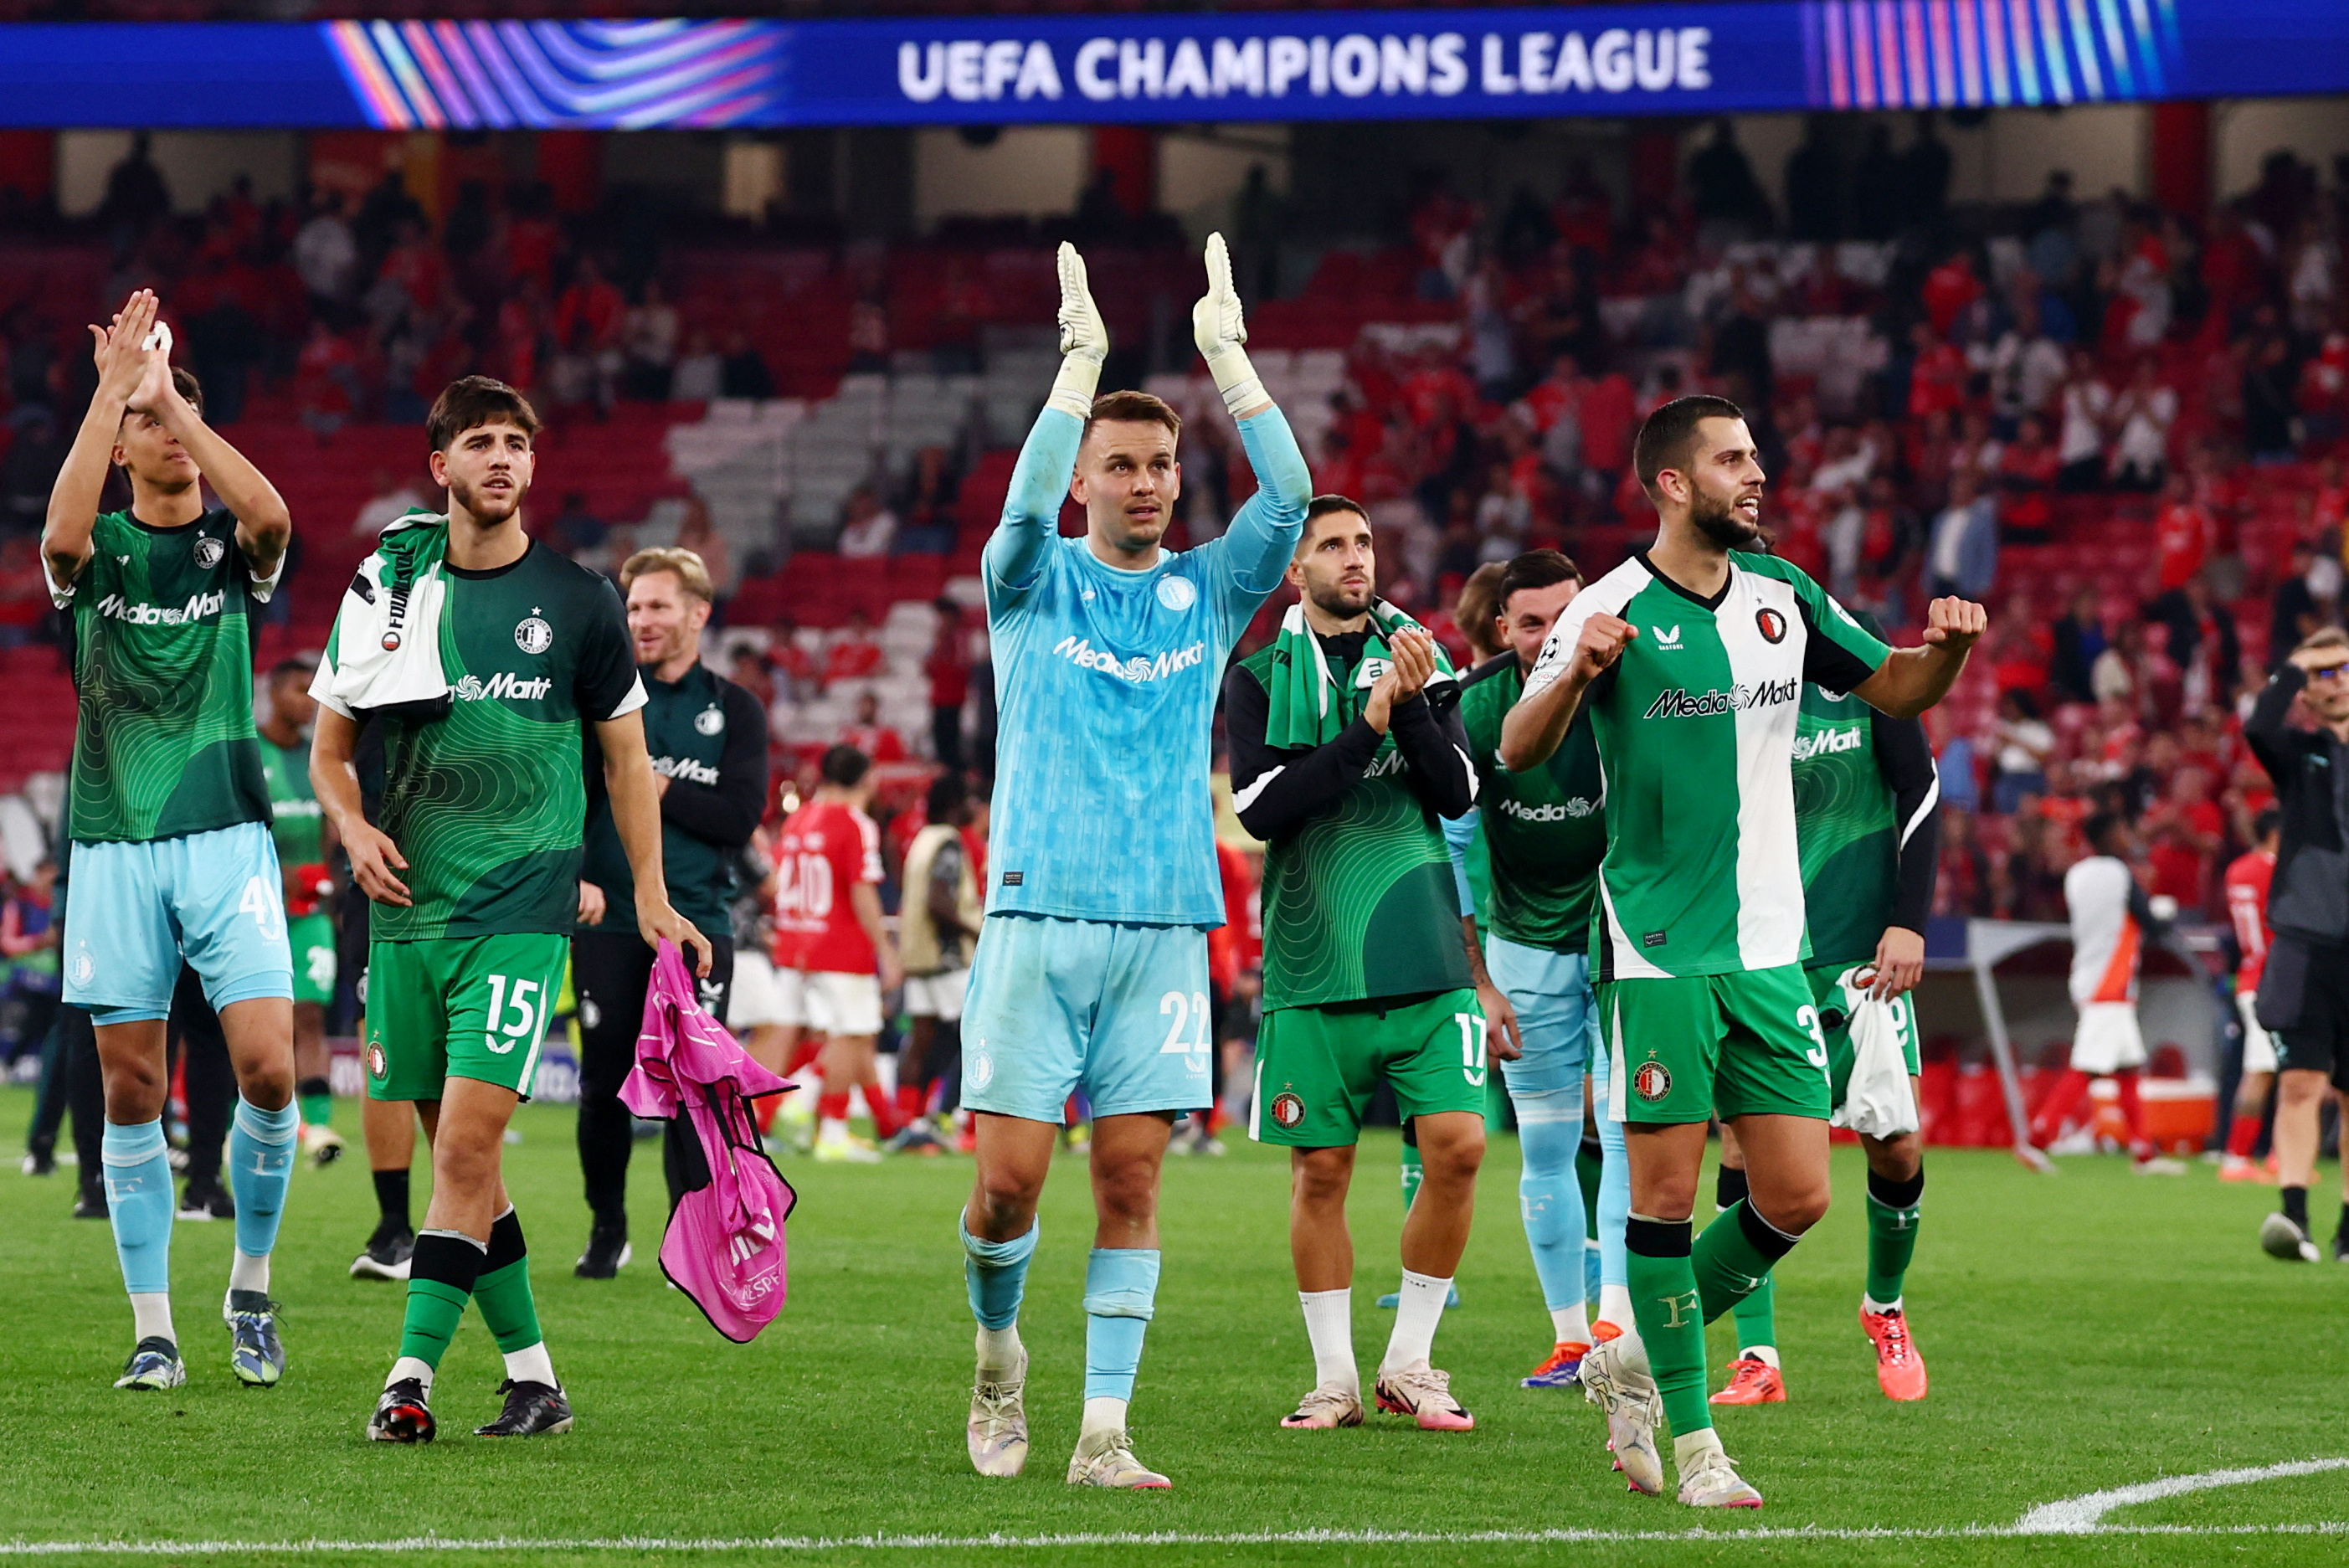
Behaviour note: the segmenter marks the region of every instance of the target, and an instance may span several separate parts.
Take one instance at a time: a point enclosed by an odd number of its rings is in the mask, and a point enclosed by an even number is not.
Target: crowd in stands
[[[1457,642],[1444,607],[1475,567],[1542,545],[1565,548],[1596,576],[1641,544],[1653,522],[1630,465],[1631,438],[1650,408],[1690,390],[1721,391],[1746,407],[1773,482],[1765,513],[1781,552],[1897,632],[1940,592],[1989,599],[1995,630],[1969,680],[1934,719],[1948,805],[1942,910],[2060,919],[2060,881],[2088,812],[2118,805],[2139,823],[2161,890],[2215,918],[2218,875],[2267,796],[2236,719],[2280,653],[2342,612],[2349,332],[2342,272],[2349,180],[2277,153],[2257,186],[2201,214],[2165,212],[2117,192],[2085,197],[2061,173],[2027,206],[1951,210],[1949,150],[1925,116],[1899,151],[1883,128],[1847,166],[1826,139],[1806,140],[1772,192],[1724,122],[1693,155],[1676,197],[1626,208],[1585,163],[1488,209],[1430,175],[1395,234],[1278,268],[1263,258],[1305,245],[1256,180],[1236,206],[1236,247],[1251,279],[1310,275],[1297,296],[1251,300],[1252,347],[1342,361],[1335,385],[1287,395],[1321,488],[1364,502],[1378,533],[1386,591]],[[708,247],[619,210],[563,215],[536,183],[467,180],[435,223],[392,175],[354,203],[328,192],[267,203],[237,188],[197,215],[175,215],[152,164],[134,150],[85,232],[106,247],[105,298],[138,281],[160,286],[218,421],[298,421],[326,463],[349,423],[414,424],[451,374],[481,369],[530,389],[556,421],[588,424],[650,406],[683,421],[711,401],[845,397],[843,379],[920,372],[940,386],[992,373],[1005,332],[1050,320],[1050,226],[968,225],[893,246],[737,237]],[[713,526],[702,494],[686,495],[673,537],[704,551],[723,595],[730,671],[767,700],[791,744],[854,738],[877,757],[985,766],[989,684],[981,618],[948,585],[972,572],[1019,435],[973,403],[956,431],[854,482],[835,516],[747,539]],[[88,379],[78,320],[0,293],[0,644],[42,636],[46,610],[31,541]],[[1187,544],[1209,535],[1247,493],[1236,441],[1212,397],[1185,398],[1149,317],[1154,296],[1187,303],[1196,256],[1149,223],[1113,232],[1107,209],[1064,223],[1103,238],[1094,266],[1130,375],[1184,400]],[[641,520],[599,514],[593,496],[560,489],[539,505],[541,536],[583,560],[616,571]],[[367,535],[422,494],[388,472],[350,526]],[[808,583],[897,584],[900,563],[927,561],[894,597],[803,594]],[[776,299],[744,308],[744,279]]]

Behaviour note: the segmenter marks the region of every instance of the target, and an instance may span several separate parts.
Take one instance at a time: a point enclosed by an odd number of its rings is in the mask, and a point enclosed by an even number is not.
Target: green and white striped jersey
[[[1799,692],[1805,680],[1848,692],[1880,664],[1889,651],[1803,572],[1772,556],[1731,552],[1728,580],[1717,597],[1703,599],[1665,577],[1639,555],[1582,590],[1560,616],[1525,688],[1529,697],[1562,677],[1588,618],[1609,612],[1638,627],[1617,663],[1585,691],[1604,774],[1608,844],[1599,876],[1599,916],[1593,928],[1591,964],[1595,980],[1703,975],[1767,969],[1801,961],[1808,951],[1792,773]]]

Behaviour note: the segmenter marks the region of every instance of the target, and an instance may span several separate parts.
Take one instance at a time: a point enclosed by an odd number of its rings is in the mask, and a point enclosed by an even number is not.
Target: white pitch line
[[[2349,1469],[2349,1458],[2329,1458],[2171,1477],[2136,1485],[2101,1490],[2035,1507],[2024,1515],[2013,1528],[2016,1534],[2091,1533],[2102,1530],[2101,1519],[2112,1510],[2204,1490]]]
[[[806,1536],[745,1538],[448,1538],[430,1536],[367,1541],[0,1542],[0,1557],[134,1556],[227,1556],[495,1552],[812,1552],[843,1551],[958,1551],[1121,1546],[1395,1545],[1653,1543],[1751,1541],[1909,1541],[2006,1539],[2046,1532],[2017,1525],[1905,1529],[1797,1527],[1664,1531],[1563,1529],[1535,1531],[1431,1532],[1366,1530],[1309,1530],[1267,1532],[1117,1532],[1034,1534]],[[2218,1537],[2274,1535],[2349,1536],[2349,1520],[2314,1522],[2224,1526],[2096,1526],[2091,1532],[2101,1536]]]

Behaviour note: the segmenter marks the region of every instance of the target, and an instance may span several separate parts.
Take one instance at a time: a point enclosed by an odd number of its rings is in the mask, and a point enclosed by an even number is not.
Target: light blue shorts
[[[1059,1125],[1070,1094],[1082,1087],[1096,1116],[1206,1108],[1212,1100],[1210,1064],[1214,1035],[1208,995],[1206,931],[1198,928],[1131,925],[1000,913],[985,919],[972,966],[961,1026],[964,1046],[961,1103],[968,1108]]]
[[[1584,952],[1562,953],[1519,944],[1488,934],[1485,958],[1489,975],[1516,1011],[1522,1044],[1522,1057],[1502,1064],[1505,1085],[1513,1095],[1579,1090],[1599,1045],[1598,1019]]]
[[[243,1000],[292,997],[292,967],[276,850],[267,824],[248,823],[154,841],[75,843],[71,856],[63,957],[65,1002],[89,1010],[94,1023],[104,1024],[166,1019],[182,961],[196,971],[215,1011]]]

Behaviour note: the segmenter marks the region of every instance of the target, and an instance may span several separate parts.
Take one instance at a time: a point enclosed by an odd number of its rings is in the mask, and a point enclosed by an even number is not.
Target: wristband
[[[1102,364],[1102,359],[1083,351],[1066,354],[1047,400],[1047,406],[1068,413],[1081,421],[1090,418]]]

